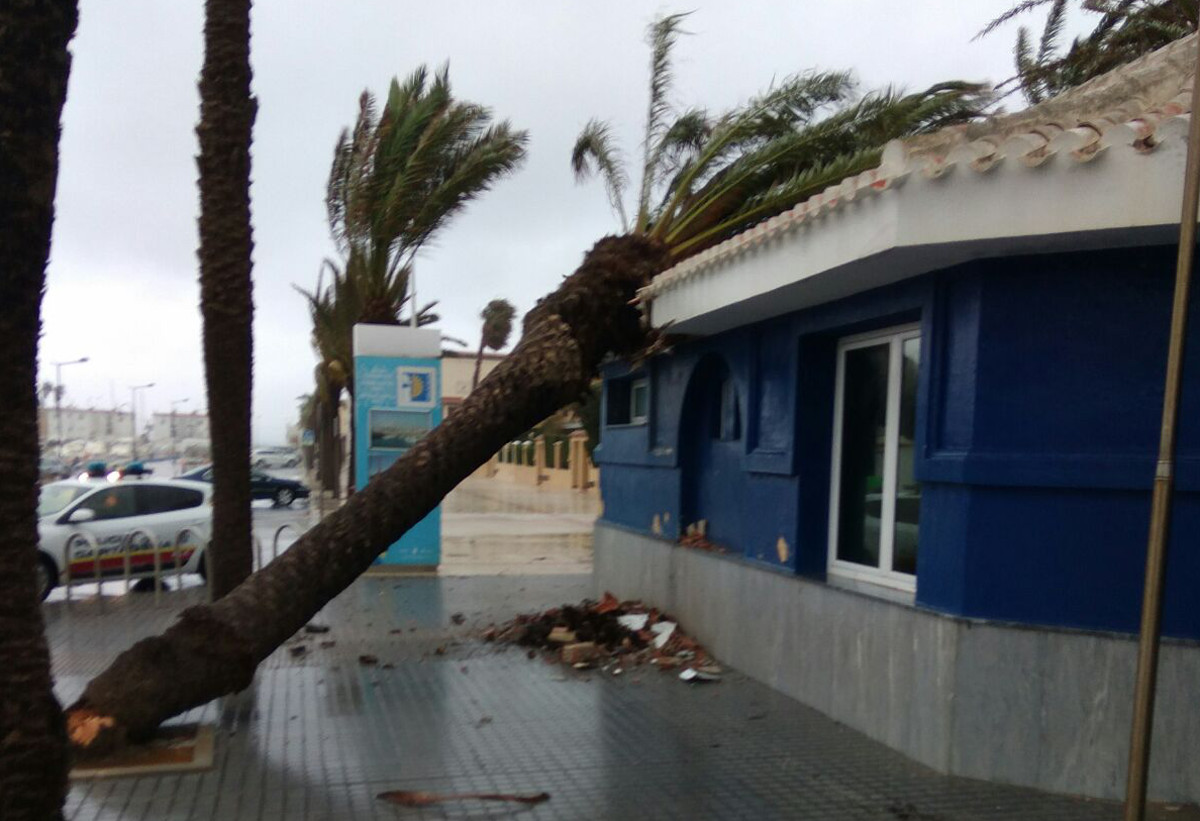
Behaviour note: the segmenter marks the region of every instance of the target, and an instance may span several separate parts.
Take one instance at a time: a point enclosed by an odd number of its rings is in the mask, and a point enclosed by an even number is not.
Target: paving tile
[[[579,600],[590,592],[589,576],[362,578],[318,615],[331,632],[302,639],[310,650],[297,658],[283,649],[264,662],[249,690],[191,711],[174,721],[203,721],[216,727],[215,764],[210,772],[73,783],[64,816],[75,821],[170,819],[174,821],[272,821],[276,819],[689,819],[863,819],[867,821],[1104,821],[1121,818],[1118,806],[939,775],[732,670],[717,684],[689,686],[652,668],[632,668],[620,677],[573,671],[471,638],[478,627],[514,614]],[[195,587],[165,594],[157,605],[152,596],[86,597],[48,603],[45,610],[59,697],[68,702],[121,649],[168,626],[183,606],[203,599],[204,590]],[[398,809],[375,800],[376,793],[397,788],[441,792],[550,792],[552,800],[532,808],[465,801],[421,809]],[[457,500],[457,510],[520,504],[520,495]],[[378,656],[378,666],[359,665],[362,652]],[[581,510],[534,509],[531,513],[577,513]],[[466,624],[454,625],[450,615],[465,613]]]

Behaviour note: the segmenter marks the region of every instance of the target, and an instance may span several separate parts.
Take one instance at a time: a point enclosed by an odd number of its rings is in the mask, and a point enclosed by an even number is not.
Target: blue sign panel
[[[357,487],[365,487],[374,475],[386,469],[441,421],[441,369],[439,359],[387,356],[355,356],[354,435]],[[386,564],[432,566],[440,562],[440,507],[435,509],[388,549],[380,561]]]

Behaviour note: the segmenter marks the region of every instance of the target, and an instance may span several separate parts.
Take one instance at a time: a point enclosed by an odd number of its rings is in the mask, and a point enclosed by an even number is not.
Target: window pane
[[[134,492],[133,486],[119,486],[105,489],[84,500],[78,507],[94,510],[96,520],[112,519],[136,515]]]
[[[644,379],[633,382],[632,389],[632,405],[631,416],[633,420],[646,420],[648,413],[648,392],[647,383]]]
[[[884,344],[845,351],[844,360],[840,455],[840,485],[838,489],[838,533],[837,556],[839,560],[878,567],[879,563],[886,426],[889,344]]]
[[[149,514],[162,513],[199,506],[203,500],[203,495],[199,491],[183,488],[168,487],[159,485],[139,485],[135,488],[139,497],[139,509],[142,514]]]
[[[630,423],[631,396],[631,381],[627,379],[614,379],[605,382],[606,405],[605,424],[610,425],[621,425]]]
[[[911,575],[916,573],[921,489],[915,478],[916,444],[916,412],[917,386],[920,357],[920,338],[911,338],[902,342],[902,367],[898,449],[893,560],[893,570]]]

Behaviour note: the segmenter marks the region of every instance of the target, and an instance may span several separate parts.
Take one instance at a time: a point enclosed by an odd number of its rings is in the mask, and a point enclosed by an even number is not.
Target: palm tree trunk
[[[461,407],[390,467],[295,543],[291,548],[220,601],[188,609],[163,635],[139,641],[92,681],[67,716],[73,742],[82,747],[105,745],[149,733],[164,719],[251,684],[256,666],[366,570],[380,553],[434,508],[448,492],[514,437],[585,394],[604,354],[629,354],[646,342],[639,311],[629,304],[636,291],[667,263],[666,247],[640,236],[602,239],[586,256],[582,266],[526,316],[524,337],[515,349],[466,399]],[[91,743],[82,728],[102,726],[106,727]]]
[[[478,386],[485,347],[483,339],[481,339],[481,343],[476,358],[472,382],[472,391]]]
[[[0,818],[10,821],[60,818],[67,787],[67,746],[62,711],[52,691],[49,650],[44,638],[41,606],[36,591],[38,454],[36,364],[41,302],[50,243],[57,174],[60,121],[70,67],[68,45],[77,25],[77,4],[72,0],[15,0],[0,5],[0,184],[0,528],[0,714]]]
[[[340,450],[336,424],[338,403],[329,401],[321,401],[319,413],[320,417],[319,444],[319,477],[323,491],[331,491],[335,497],[340,497]]]
[[[256,104],[250,93],[250,0],[206,0],[205,57],[200,80],[201,116],[197,131],[201,148],[198,160],[201,208],[199,257],[205,367],[211,428],[214,482],[213,534],[207,560],[213,598],[221,598],[252,573],[252,526],[250,476],[252,360],[252,238],[250,218],[250,149]]]

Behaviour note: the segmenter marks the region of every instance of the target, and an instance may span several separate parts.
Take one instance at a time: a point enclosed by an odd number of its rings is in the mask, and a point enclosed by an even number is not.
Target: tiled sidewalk
[[[363,578],[320,615],[330,633],[300,638],[310,649],[298,658],[283,649],[264,664],[251,690],[183,717],[217,725],[216,765],[210,773],[76,782],[66,812],[69,819],[393,819],[448,818],[618,819],[874,819],[881,821],[957,821],[961,819],[1119,819],[1119,807],[936,774],[735,672],[717,684],[691,686],[649,669],[628,670],[621,676],[572,671],[471,639],[472,630],[493,620],[587,596],[591,582],[587,576],[475,577],[463,578]],[[118,648],[166,625],[193,591],[165,595],[157,608],[151,596],[136,596],[46,606],[61,697],[68,701]],[[549,802],[531,807],[464,802],[419,810],[387,806],[373,797],[392,788],[449,792],[549,792]],[[1187,810],[1155,814],[1162,819],[1190,819]],[[377,667],[358,663],[364,652],[379,657]],[[456,627],[450,616],[462,612],[467,621]]]

